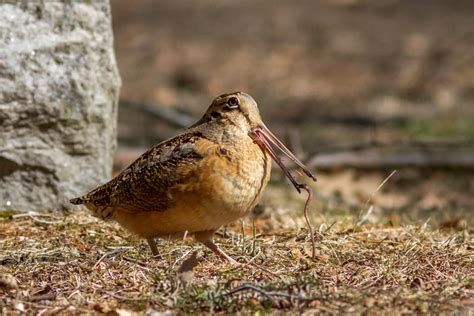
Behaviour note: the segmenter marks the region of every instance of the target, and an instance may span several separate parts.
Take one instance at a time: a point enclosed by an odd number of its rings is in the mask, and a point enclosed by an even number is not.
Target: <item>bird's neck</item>
[[[206,124],[199,126],[199,130],[206,138],[215,142],[220,143],[224,145],[234,145],[243,141],[247,140],[249,137],[245,129],[238,125],[227,121],[222,122],[210,122]]]

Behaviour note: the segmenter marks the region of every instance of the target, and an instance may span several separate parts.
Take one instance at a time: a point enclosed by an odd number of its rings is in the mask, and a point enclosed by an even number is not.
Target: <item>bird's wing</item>
[[[218,148],[216,144],[206,139],[202,134],[194,132],[188,132],[175,137],[157,145],[143,154],[134,162],[113,179],[82,197],[71,201],[73,203],[91,205],[95,207],[120,207],[132,212],[137,211],[164,211],[170,207],[172,202],[169,195],[170,190],[177,185],[185,183],[199,165],[199,161],[209,154],[210,150]]]

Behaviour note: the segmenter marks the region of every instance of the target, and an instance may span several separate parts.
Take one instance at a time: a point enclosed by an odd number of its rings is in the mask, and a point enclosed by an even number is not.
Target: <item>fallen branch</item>
[[[326,300],[326,298],[320,297],[306,297],[299,295],[295,295],[287,293],[274,291],[267,291],[263,289],[253,285],[249,284],[243,284],[223,294],[226,296],[231,295],[244,291],[250,290],[258,293],[268,298],[274,302],[274,297],[281,297],[290,299],[294,299],[299,301],[303,301]]]
[[[451,142],[417,141],[403,141],[392,143],[371,142],[367,143],[350,145],[345,147],[329,147],[321,149],[318,153],[313,154],[305,163],[308,167],[320,170],[325,170],[337,168],[378,169],[394,169],[406,167],[427,168],[457,168],[474,169],[474,148],[473,141],[469,140],[460,140]],[[147,149],[120,147],[116,156],[116,161],[117,167],[121,168],[126,166],[132,162]]]
[[[465,149],[461,150],[452,148],[417,148],[413,149],[399,148],[387,149],[383,150],[375,148],[360,150],[316,154],[305,163],[310,167],[314,167],[320,170],[327,169],[349,167],[363,169],[384,169],[406,167],[429,168],[446,168],[453,167],[470,169],[474,169],[474,152],[470,152]]]
[[[470,138],[459,138],[455,139],[446,140],[432,139],[409,139],[411,140],[402,139],[386,142],[374,139],[364,142],[341,145],[333,145],[318,147],[317,151],[309,155],[314,156],[318,154],[351,151],[360,151],[365,149],[384,148],[416,148],[421,150],[437,148],[447,149],[465,147],[469,147],[474,148],[474,139]]]
[[[175,110],[171,108],[165,107],[150,103],[146,102],[138,102],[123,100],[120,101],[120,106],[127,107],[133,109],[139,110],[147,114],[157,118],[161,120],[165,121],[171,125],[181,128],[185,128],[189,126],[194,122],[194,118],[189,115]]]

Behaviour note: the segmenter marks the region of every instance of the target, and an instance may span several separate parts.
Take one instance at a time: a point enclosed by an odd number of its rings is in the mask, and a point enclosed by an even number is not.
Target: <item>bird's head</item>
[[[316,179],[309,169],[270,131],[262,121],[256,101],[248,94],[242,92],[236,92],[234,93],[224,94],[215,98],[202,119],[197,124],[205,122],[212,123],[221,123],[225,126],[231,124],[241,129],[257,144],[274,159],[277,164],[281,167],[290,180],[299,190],[299,186],[294,179],[288,169],[284,166],[282,161],[277,155],[272,146],[272,145],[279,149],[299,167],[304,173],[315,181]]]
[[[223,94],[214,99],[212,103],[209,107],[201,121],[221,123],[225,125],[231,124],[243,130],[248,133],[254,128],[258,127],[261,122],[261,117],[255,100],[249,95],[243,92],[235,92],[233,93]]]

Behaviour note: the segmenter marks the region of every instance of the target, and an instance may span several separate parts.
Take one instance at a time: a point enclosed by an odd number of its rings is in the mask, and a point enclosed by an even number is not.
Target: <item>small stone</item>
[[[23,302],[22,304],[21,302],[16,304],[15,303],[14,308],[17,310],[21,312],[25,312],[25,308]]]

